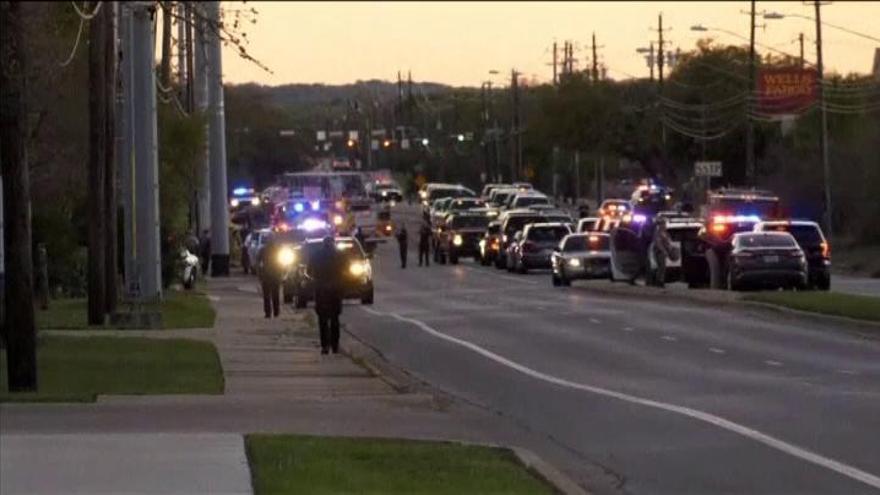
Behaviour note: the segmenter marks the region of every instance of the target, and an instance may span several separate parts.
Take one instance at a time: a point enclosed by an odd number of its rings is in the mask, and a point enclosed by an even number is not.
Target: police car
[[[371,263],[361,244],[354,237],[335,237],[337,251],[345,257],[346,269],[343,275],[342,295],[344,299],[358,299],[365,305],[373,304],[374,298],[374,290]],[[323,248],[323,239],[309,239],[295,246],[294,251],[294,267],[285,282],[285,294],[289,293],[297,308],[305,308],[314,298],[314,282],[309,271],[309,262],[312,257]]]

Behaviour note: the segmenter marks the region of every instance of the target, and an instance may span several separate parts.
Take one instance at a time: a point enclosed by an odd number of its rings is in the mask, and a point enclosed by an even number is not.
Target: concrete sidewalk
[[[225,377],[225,395],[100,396],[96,404],[0,404],[0,455],[4,459],[0,493],[248,493],[250,488],[242,434],[261,432],[448,440],[519,447],[518,452],[535,452],[541,456],[533,467],[562,486],[611,486],[617,482],[600,467],[586,462],[558,440],[523,428],[512,418],[504,418],[477,405],[460,402],[426,386],[392,387],[388,378],[354,362],[350,355],[364,356],[362,345],[343,334],[341,355],[321,355],[312,309],[296,311],[286,305],[279,319],[264,319],[255,278],[236,276],[208,281],[208,292],[218,313],[214,330],[61,332],[66,335],[105,335],[161,337],[187,337],[212,340],[217,347]],[[354,308],[344,308],[343,322],[357,314]],[[62,458],[70,460],[68,467],[58,468]],[[547,461],[564,471],[565,475],[554,470]],[[212,476],[213,470],[225,471],[222,475]]]

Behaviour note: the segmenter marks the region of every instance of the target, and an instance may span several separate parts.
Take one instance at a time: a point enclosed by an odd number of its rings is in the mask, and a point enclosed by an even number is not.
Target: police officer
[[[419,266],[422,266],[424,258],[425,266],[430,266],[429,253],[430,243],[432,232],[430,223],[426,221],[422,225],[419,231]]]
[[[342,310],[342,282],[345,266],[345,257],[337,251],[333,236],[328,236],[323,239],[322,248],[309,261],[309,271],[314,282],[315,294],[315,310],[318,317],[322,354],[327,354],[331,349],[334,354],[338,353],[340,328],[339,317]]]
[[[663,218],[657,221],[653,234],[653,238],[651,244],[652,253],[656,264],[656,269],[653,275],[653,279],[654,285],[661,288],[665,286],[665,275],[667,260],[674,257],[672,242],[670,237],[666,228],[666,222]]]
[[[406,227],[402,223],[396,237],[399,245],[399,250],[400,256],[401,266],[404,270],[406,268],[408,251],[408,233]]]
[[[263,303],[265,318],[278,317],[280,312],[280,289],[284,274],[284,267],[279,255],[281,248],[280,244],[275,238],[270,238],[268,242],[263,248],[259,255],[258,270],[263,298]]]

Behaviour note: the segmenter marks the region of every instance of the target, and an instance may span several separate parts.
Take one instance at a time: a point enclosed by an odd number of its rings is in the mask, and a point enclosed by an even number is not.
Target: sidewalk
[[[208,292],[218,313],[215,329],[142,331],[54,332],[69,335],[170,336],[209,339],[216,344],[224,370],[225,395],[101,396],[96,404],[0,404],[0,459],[0,493],[100,493],[118,492],[121,485],[129,493],[242,493],[240,466],[248,473],[241,434],[261,432],[451,440],[521,447],[525,457],[534,460],[529,451],[541,453],[537,465],[553,471],[542,459],[566,470],[581,486],[604,475],[598,467],[587,465],[557,441],[522,427],[485,409],[450,399],[423,386],[401,394],[385,380],[345,355],[360,345],[343,334],[340,355],[321,355],[311,309],[296,311],[286,305],[279,319],[264,319],[254,277],[237,276],[209,281]],[[68,468],[58,469],[58,452],[77,453]],[[228,476],[215,477],[215,469],[222,469]],[[354,312],[345,308],[342,321]],[[92,466],[102,466],[100,474]]]

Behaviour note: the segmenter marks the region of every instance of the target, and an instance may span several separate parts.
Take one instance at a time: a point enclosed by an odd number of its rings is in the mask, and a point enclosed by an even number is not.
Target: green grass
[[[39,389],[37,393],[10,394],[7,390],[5,351],[0,351],[0,402],[15,401],[48,401],[63,402],[94,401],[96,394],[222,394],[224,389],[224,381],[219,357],[212,343],[187,339],[155,339],[132,337],[73,337],[45,336],[39,338],[37,353]]]
[[[350,493],[369,494],[463,494],[471,493],[540,494],[554,493],[552,487],[529,472],[509,450],[441,442],[377,439],[333,438],[292,435],[272,435],[256,434],[246,436],[246,447],[256,494],[297,493],[322,494]]]
[[[831,315],[850,317],[856,319],[880,322],[880,298],[875,297],[842,293],[816,291],[818,292],[762,292],[744,295],[744,300],[748,300],[773,304],[799,310]]]
[[[163,329],[210,328],[214,326],[216,314],[210,302],[205,294],[195,291],[166,291],[161,306]],[[36,315],[37,329],[92,329],[103,328],[99,326],[88,326],[87,321],[87,300],[83,298],[72,298],[51,300],[47,311],[37,310]],[[124,310],[124,306],[120,305],[120,310]]]

